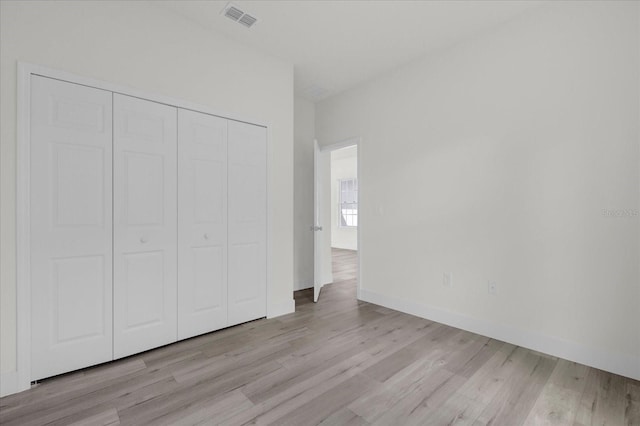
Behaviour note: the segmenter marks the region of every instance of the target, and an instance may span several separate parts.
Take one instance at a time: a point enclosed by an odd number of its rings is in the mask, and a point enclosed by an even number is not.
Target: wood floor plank
[[[65,425],[103,411],[109,408],[121,408],[135,405],[163,394],[168,394],[177,387],[172,377],[166,377],[166,373],[158,373],[154,375],[142,375],[134,377],[125,382],[118,382],[106,387],[69,400],[62,398],[44,406],[34,405],[28,406],[23,413],[10,421],[1,423],[4,425],[25,425],[56,424]]]
[[[365,351],[358,354],[317,374],[282,389],[268,399],[254,405],[252,409],[232,418],[228,421],[221,424],[224,425],[269,424],[310,401],[329,390],[359,373],[371,363],[372,355]]]
[[[634,425],[640,425],[640,383],[628,379],[627,384],[626,402],[625,411],[625,417],[624,424],[629,426]]]
[[[7,417],[15,410],[19,410],[14,415],[20,416],[20,411],[35,403],[40,408],[48,404],[50,400],[72,399],[76,396],[86,394],[107,381],[111,378],[119,379],[124,378],[133,373],[143,371],[147,366],[141,359],[125,359],[116,363],[110,363],[56,377],[55,379],[46,381],[34,386],[28,391],[5,397],[0,399],[0,414]]]
[[[177,390],[178,386],[176,382],[171,378],[167,378],[160,381],[152,383],[142,387],[130,388],[125,392],[119,393],[116,397],[110,398],[96,398],[87,402],[83,409],[81,406],[75,406],[75,410],[61,411],[65,415],[60,418],[58,413],[55,421],[45,423],[54,426],[65,426],[71,423],[82,423],[84,418],[91,417],[111,408],[118,410],[118,415],[121,410],[136,406],[145,402]],[[36,424],[41,424],[46,418],[39,418]]]
[[[587,375],[589,371],[589,367],[572,362],[560,359],[546,385],[543,389],[536,403],[529,414],[524,424],[528,426],[545,425],[566,425],[573,424],[576,413],[585,387]]]
[[[160,419],[174,412],[184,410],[193,405],[214,395],[223,395],[242,386],[247,383],[282,367],[273,361],[258,366],[218,377],[214,380],[204,380],[193,383],[188,383],[171,392],[146,401],[140,404],[119,411],[121,422],[124,425],[154,424]]]
[[[442,325],[438,325],[430,330],[430,333],[414,342],[393,353],[365,371],[364,374],[380,382],[383,382],[396,373],[411,363],[437,349],[439,343],[448,342],[450,338],[453,340],[460,331],[456,329]]]
[[[277,398],[284,394],[288,394],[292,389],[297,391],[311,384],[316,384],[325,377],[332,377],[333,371],[337,374],[348,372],[355,366],[361,369],[366,368],[395,351],[412,342],[411,337],[413,333],[412,329],[393,328],[393,324],[386,324],[392,328],[390,332],[386,327],[381,327],[376,330],[378,338],[374,340],[353,341],[353,345],[328,357],[307,359],[307,363],[296,365],[291,368],[286,368],[247,385],[243,390],[248,397],[256,403],[268,400],[272,403],[275,396]],[[394,341],[394,345],[388,345],[387,341]],[[404,343],[397,344],[398,340]]]
[[[256,405],[252,410],[230,420],[227,424],[269,424],[285,414],[315,398],[326,391],[355,375],[360,373],[398,349],[396,346],[391,346],[383,341],[364,351],[360,351],[355,355],[337,364],[331,362],[323,368],[319,368],[309,373],[300,374],[297,372],[293,379],[285,386],[280,386],[270,398]],[[410,330],[402,330],[403,333],[410,333]],[[394,333],[388,333],[385,337],[390,336]],[[410,344],[411,340],[402,344]],[[300,383],[299,378],[305,378]]]
[[[445,367],[456,374],[465,377],[469,377],[474,374],[480,368],[499,350],[503,343],[499,341],[482,336],[474,336],[471,343],[466,349],[462,349],[458,351],[454,351],[450,357],[446,361]]]
[[[558,360],[529,350],[515,373],[511,375],[500,389],[494,398],[483,411],[474,424],[490,425],[501,424],[517,425],[522,423],[526,418],[548,380]]]
[[[401,400],[372,424],[381,426],[390,424],[417,425],[424,425],[431,416],[433,407],[438,407],[449,398],[452,393],[463,384],[466,378],[458,376],[443,368],[438,368],[420,388],[418,392],[413,392],[405,398]]]
[[[357,415],[347,408],[343,408],[324,419],[318,426],[334,426],[338,425],[343,426],[365,426],[370,424],[361,417]]]
[[[380,340],[399,339],[397,337],[406,335],[410,339],[413,337],[418,338],[431,325],[426,323],[424,327],[416,327],[408,334],[402,332],[407,329],[401,325],[402,319],[398,321],[389,321],[385,323],[376,324],[372,322],[352,329],[347,333],[328,339],[312,339],[305,342],[301,348],[278,360],[284,366],[291,369],[301,365],[312,365],[319,361],[323,361],[329,358],[337,355],[344,351],[356,348],[364,349],[375,344]],[[399,347],[407,341],[404,341],[397,346]]]
[[[79,426],[90,425],[99,426],[97,425],[106,426],[115,426],[120,425],[120,421],[117,410],[113,408],[92,416],[84,418],[76,422],[70,423],[66,423],[70,426]]]
[[[185,426],[204,424],[217,424],[233,416],[238,413],[251,408],[254,405],[244,396],[240,390],[235,390],[228,393],[220,395],[216,394],[208,398],[201,399],[180,409],[167,412],[153,419],[153,424],[160,426],[168,425]]]
[[[358,398],[349,405],[349,409],[369,422],[374,422],[406,398],[419,393],[424,389],[426,383],[440,383],[453,375],[450,371],[443,371],[437,361],[443,353],[441,350],[436,350],[417,360],[388,379],[384,385],[375,390],[371,390]],[[438,377],[442,377],[442,381],[438,381]]]
[[[296,312],[276,319],[262,319],[210,333],[116,361],[45,380],[27,391],[0,399],[0,425],[21,425],[196,425],[294,424],[298,426],[315,425],[474,425],[640,425],[640,382],[632,380],[379,306],[356,300],[356,252],[334,249],[334,283],[325,286],[318,303],[313,303],[313,290],[295,292]]]
[[[111,404],[124,395],[130,395],[136,390],[154,386],[167,380],[174,383],[169,369],[157,370],[150,370],[144,369],[134,371],[129,374],[125,374],[102,381],[88,380],[87,386],[70,393],[61,392],[56,396],[52,396],[40,401],[36,400],[22,406],[17,410],[10,412],[11,417],[3,420],[3,424],[43,424],[53,422],[102,404]],[[46,386],[55,385],[55,380],[41,384],[40,386]]]
[[[275,420],[272,424],[287,426],[297,426],[305,424],[318,424],[338,411],[344,408],[360,394],[377,385],[373,380],[361,374],[358,374],[353,377],[329,390],[280,418]]]
[[[625,416],[625,409],[627,406],[627,379],[614,374],[595,369],[589,369],[589,373],[587,377],[585,387],[575,419],[575,425],[582,426],[597,424],[598,425],[619,425],[624,424]]]
[[[179,370],[174,371],[173,376],[178,383],[198,382],[206,379],[213,380],[234,370],[242,370],[260,364],[264,364],[274,360],[289,352],[290,348],[288,342],[264,345],[252,346],[250,350],[238,353],[232,353],[204,359],[200,362],[191,364]]]
[[[510,377],[520,368],[521,361],[527,354],[528,350],[504,343],[499,350],[488,360],[486,364],[466,381],[443,403],[424,410],[421,418],[428,424],[436,424],[443,423],[447,424],[466,425],[473,424],[483,411],[495,397],[506,381]]]

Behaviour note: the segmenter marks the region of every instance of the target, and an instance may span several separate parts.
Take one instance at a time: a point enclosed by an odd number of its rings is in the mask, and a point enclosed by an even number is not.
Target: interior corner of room
[[[337,95],[313,102],[296,97],[296,153],[309,153],[315,138],[322,147],[353,137],[361,137],[362,228],[361,299],[631,377],[640,378],[640,227],[637,216],[640,194],[638,39],[638,3],[621,2],[558,2],[542,4],[512,20],[432,55],[426,55]],[[296,198],[296,212],[306,203]],[[296,233],[297,244],[309,236]],[[590,31],[597,22],[603,32]],[[296,253],[299,259],[312,254]]]

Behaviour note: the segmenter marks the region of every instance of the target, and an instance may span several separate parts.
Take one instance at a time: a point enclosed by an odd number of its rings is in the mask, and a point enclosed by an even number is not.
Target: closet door
[[[43,77],[31,76],[30,207],[31,342],[32,358],[32,379],[36,380],[107,361],[112,359],[112,209],[111,201],[112,161],[112,93]]]
[[[178,113],[178,177],[178,338],[183,339],[223,328],[227,325],[227,120],[210,115],[180,109]]]
[[[229,326],[266,316],[266,178],[266,167],[267,153],[266,128],[229,120],[228,125],[228,291]]]
[[[177,108],[114,93],[114,340],[114,357],[119,358],[176,341],[177,337],[177,212],[177,152]]]

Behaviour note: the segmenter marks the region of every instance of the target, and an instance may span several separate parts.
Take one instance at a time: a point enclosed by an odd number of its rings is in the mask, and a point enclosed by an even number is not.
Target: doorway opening
[[[359,231],[360,219],[360,185],[358,169],[358,159],[359,139],[352,139],[341,143],[328,146],[321,149],[316,145],[315,155],[314,192],[314,252],[314,303],[320,299],[321,291],[326,284],[332,284],[330,291],[338,297],[359,296],[360,281],[359,272],[360,235]],[[326,295],[332,299],[335,297]]]
[[[357,283],[358,220],[358,202],[357,145],[346,147],[330,151],[331,220],[331,249],[333,284],[340,287],[340,292],[355,296]]]

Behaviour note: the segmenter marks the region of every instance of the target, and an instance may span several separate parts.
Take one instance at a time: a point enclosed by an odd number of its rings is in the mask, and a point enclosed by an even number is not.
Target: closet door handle
[[[209,234],[207,233],[206,232],[203,236],[204,239],[207,240],[209,239]]]
[[[144,237],[140,237],[140,242],[144,244],[148,242],[148,239],[147,238],[143,236]]]

